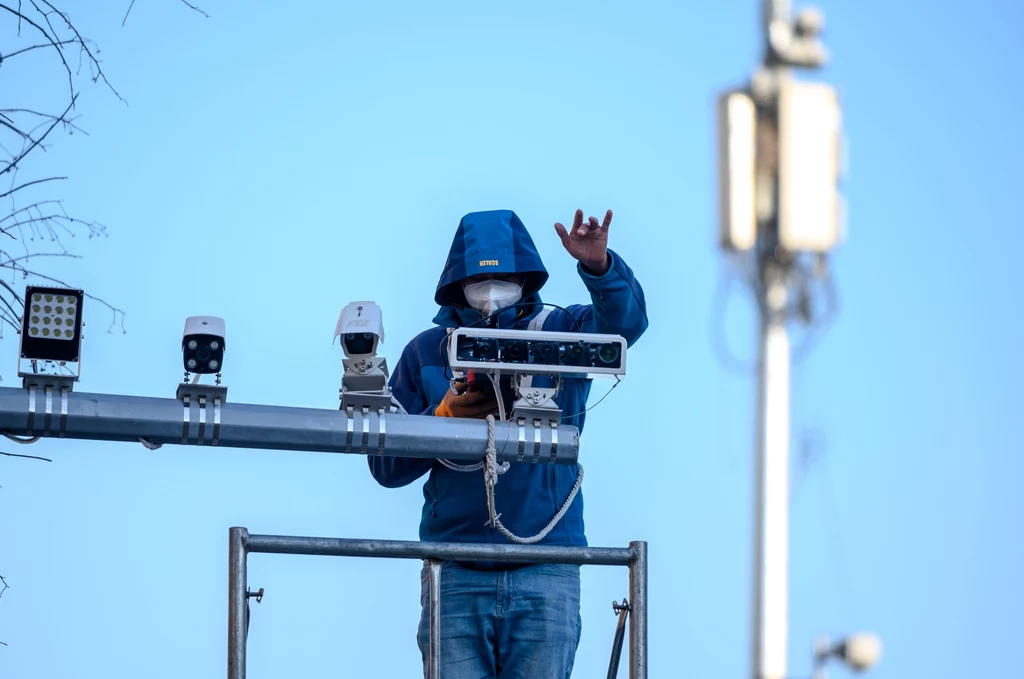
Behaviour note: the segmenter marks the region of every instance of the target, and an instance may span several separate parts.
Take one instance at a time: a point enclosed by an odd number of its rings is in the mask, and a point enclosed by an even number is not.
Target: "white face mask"
[[[519,301],[522,295],[522,286],[516,283],[498,280],[487,280],[475,283],[465,284],[463,288],[468,305],[486,315],[489,315],[498,309],[511,305]]]

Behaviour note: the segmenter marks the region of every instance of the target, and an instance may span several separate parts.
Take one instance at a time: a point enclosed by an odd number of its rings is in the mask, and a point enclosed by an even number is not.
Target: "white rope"
[[[488,429],[488,440],[485,461],[485,481],[490,525],[495,528],[511,541],[520,544],[531,544],[542,540],[562,518],[578,493],[584,477],[583,465],[577,464],[578,473],[576,482],[563,505],[548,525],[534,536],[527,538],[516,536],[503,526],[499,519],[500,515],[496,514],[494,492],[494,487],[497,483],[499,474],[496,459],[495,434],[495,419],[491,414],[487,417]]]

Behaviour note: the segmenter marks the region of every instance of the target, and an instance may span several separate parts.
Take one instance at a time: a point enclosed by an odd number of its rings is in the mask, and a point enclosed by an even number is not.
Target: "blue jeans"
[[[476,570],[446,560],[442,564],[440,593],[441,609],[440,648],[441,679],[568,679],[571,675],[575,654],[581,637],[580,594],[580,567],[575,565],[537,564],[504,570]],[[421,575],[421,615],[418,631],[418,644],[424,661],[424,676],[429,678],[429,570],[425,563]]]

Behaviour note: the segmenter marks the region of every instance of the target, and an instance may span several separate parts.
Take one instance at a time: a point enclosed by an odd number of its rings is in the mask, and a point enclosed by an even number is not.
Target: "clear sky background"
[[[628,379],[590,416],[582,439],[588,536],[594,546],[650,541],[650,665],[652,677],[746,677],[749,665],[755,380],[719,361],[713,337],[721,321],[730,349],[748,363],[757,354],[752,304],[739,288],[723,296],[724,264],[716,249],[714,96],[744,82],[760,58],[760,2],[301,3],[203,2],[209,20],[173,0],[139,0],[122,29],[126,1],[65,4],[81,31],[99,44],[104,70],[129,107],[100,85],[84,84],[79,109],[85,134],[62,135],[25,170],[70,177],[41,197],[62,197],[74,215],[108,225],[108,239],[64,238],[81,260],[55,261],[46,269],[127,312],[110,335],[110,312],[90,301],[81,391],[172,397],[181,375],[180,339],[185,316],[211,313],[227,320],[226,382],[230,401],[336,409],[342,354],[330,335],[345,303],[370,298],[382,306],[387,337],[381,349],[393,365],[408,340],[431,323],[434,289],[459,217],[470,211],[511,207],[529,227],[552,275],[543,296],[553,303],[587,302],[585,289],[551,226],[581,208],[590,215],[615,210],[609,244],[633,267],[646,292],[652,325],[630,355]],[[1020,39],[1024,10],[1018,2],[824,2],[831,65],[815,76],[840,88],[850,148],[848,240],[832,260],[842,307],[834,324],[794,372],[790,671],[805,678],[816,637],[873,629],[886,645],[876,678],[1013,676],[1024,662],[1021,402],[1022,276]],[[377,486],[361,456],[45,441],[7,451],[50,456],[52,463],[0,457],[0,573],[11,583],[0,604],[0,676],[7,678],[222,677],[226,669],[227,529],[294,535],[416,539],[422,482],[394,491]],[[248,656],[249,677],[418,676],[419,562],[254,555],[248,581],[267,595],[253,610]],[[610,603],[628,594],[625,569],[584,569],[583,630],[575,677],[604,676],[615,625]],[[0,69],[2,107],[56,104],[62,95],[60,63],[43,50]],[[15,387],[16,337],[7,330],[1,343],[4,385]],[[3,18],[3,54],[19,46]]]

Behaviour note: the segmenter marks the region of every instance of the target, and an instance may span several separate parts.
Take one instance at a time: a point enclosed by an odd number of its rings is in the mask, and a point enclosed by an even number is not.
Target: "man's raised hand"
[[[555,230],[567,252],[590,272],[601,276],[608,270],[610,263],[610,258],[607,253],[608,230],[613,214],[610,209],[606,213],[603,222],[599,224],[597,218],[592,216],[587,221],[583,220],[583,211],[578,209],[575,214],[571,231],[567,231],[563,224],[555,223]]]

